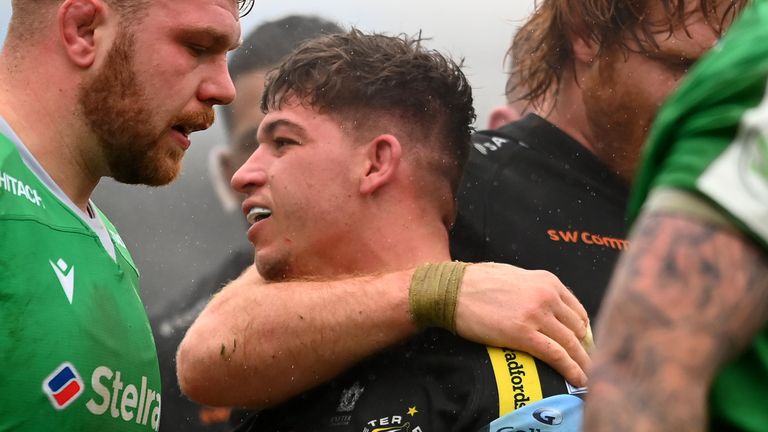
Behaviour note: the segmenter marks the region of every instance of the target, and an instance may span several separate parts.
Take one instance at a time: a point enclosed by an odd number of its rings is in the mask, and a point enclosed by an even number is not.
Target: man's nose
[[[235,87],[228,70],[226,56],[219,56],[209,64],[206,76],[199,86],[198,93],[198,99],[210,105],[226,105],[232,102],[236,96]]]
[[[247,194],[256,188],[266,185],[267,180],[266,165],[267,161],[265,159],[264,152],[257,149],[240,168],[236,171],[231,180],[231,185],[234,190],[241,193]]]

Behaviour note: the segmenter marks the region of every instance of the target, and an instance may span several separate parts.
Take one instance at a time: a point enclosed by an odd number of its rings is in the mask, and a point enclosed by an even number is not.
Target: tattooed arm
[[[597,343],[586,406],[584,431],[612,431],[705,430],[707,426],[707,394],[714,377],[723,364],[746,347],[768,317],[768,258],[752,242],[732,231],[683,217],[651,212],[639,220],[630,250],[622,257],[598,322]]]

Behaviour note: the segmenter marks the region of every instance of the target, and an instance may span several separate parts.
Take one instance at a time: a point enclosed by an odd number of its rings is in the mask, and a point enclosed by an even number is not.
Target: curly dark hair
[[[457,62],[423,46],[421,36],[366,34],[353,28],[349,32],[324,36],[307,41],[287,57],[280,67],[268,76],[261,107],[264,112],[280,108],[283,103],[293,98],[337,119],[357,134],[372,133],[391,133],[403,142],[409,142],[420,159],[450,182],[452,192],[455,196],[463,167],[468,155],[469,144],[475,118],[471,88],[461,69],[462,61]]]
[[[683,28],[690,12],[686,7],[692,0],[538,0],[535,11],[517,32],[507,55],[514,59],[506,89],[507,93],[537,105],[548,95],[556,94],[564,72],[573,60],[571,41],[574,36],[595,43],[601,52],[618,49],[622,52],[636,51],[642,53],[649,53],[658,49],[654,35],[660,25],[667,27],[670,36],[675,29]],[[749,0],[697,0],[699,9],[709,24],[719,34],[727,27]],[[662,6],[664,13],[663,23],[649,19],[649,12],[652,6]],[[631,48],[630,43],[640,48]]]

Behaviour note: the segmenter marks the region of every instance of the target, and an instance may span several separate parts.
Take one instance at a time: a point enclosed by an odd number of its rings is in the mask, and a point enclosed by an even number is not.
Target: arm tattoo
[[[750,241],[735,233],[679,216],[652,214],[640,219],[630,248],[621,259],[600,317],[596,339],[597,351],[592,370],[585,420],[585,431],[670,430],[706,430],[706,401],[709,387],[720,366],[744,350],[768,318],[768,258]]]

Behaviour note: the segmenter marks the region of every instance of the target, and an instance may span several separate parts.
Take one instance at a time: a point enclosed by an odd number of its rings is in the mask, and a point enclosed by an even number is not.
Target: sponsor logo
[[[198,419],[201,425],[228,424],[232,409],[228,407],[212,407],[202,406],[198,411]]]
[[[4,172],[0,171],[0,188],[3,189],[13,195],[26,198],[30,202],[39,207],[44,207],[40,195],[37,190],[24,183],[20,180]]]
[[[160,394],[147,386],[147,377],[142,375],[140,385],[122,382],[121,371],[113,371],[105,366],[99,366],[94,371],[91,378],[91,385],[97,396],[87,401],[86,406],[93,415],[103,415],[107,414],[116,419],[121,419],[126,422],[132,422],[143,425],[149,424],[156,432],[159,427],[161,405]]]
[[[511,350],[505,349],[505,357],[510,381],[514,394],[515,409],[525,406],[530,402],[530,396],[526,395],[525,384],[523,379],[526,375],[524,364],[517,361],[517,353]]]
[[[148,381],[146,376],[142,376],[140,385],[123,382],[120,370],[114,371],[105,366],[99,366],[93,370],[90,384],[95,396],[91,398],[84,404],[90,413],[98,416],[107,415],[125,422],[132,422],[142,425],[149,425],[153,430],[158,431],[159,426],[161,403],[159,393],[148,387]],[[85,384],[72,364],[66,361],[43,381],[43,390],[55,408],[61,410],[73,403],[85,391]]]
[[[495,376],[499,399],[499,416],[503,416],[509,413],[526,406],[543,398],[541,384],[539,380],[539,374],[535,359],[527,353],[517,351],[506,348],[486,347],[488,352]]]
[[[70,304],[73,302],[74,282],[75,271],[74,266],[69,266],[63,259],[59,258],[56,263],[50,260],[49,262],[54,271],[61,286]]]
[[[68,362],[64,362],[44,380],[42,388],[44,392],[49,398],[53,406],[58,410],[63,410],[78,398],[82,393],[84,389],[84,384],[73,365]]]
[[[583,243],[589,245],[596,245],[618,250],[626,250],[629,246],[629,241],[623,239],[603,236],[585,231],[566,231],[551,229],[547,230],[547,234],[552,241],[560,241],[570,243]]]
[[[562,423],[563,419],[562,413],[554,409],[550,408],[539,408],[534,411],[532,415],[534,419],[544,424],[549,425],[558,425]]]
[[[339,404],[336,411],[343,412],[350,412],[354,410],[355,405],[360,397],[364,391],[364,387],[360,386],[359,382],[355,382],[351,387],[343,391]]]
[[[486,141],[473,143],[474,148],[482,154],[487,156],[491,152],[497,151],[503,147],[503,145],[509,142],[509,140],[503,138],[497,137],[491,137]]]
[[[560,394],[538,401],[500,417],[489,424],[486,430],[494,432],[526,432],[559,431],[574,431],[581,430],[583,405],[583,400],[576,396]]]

